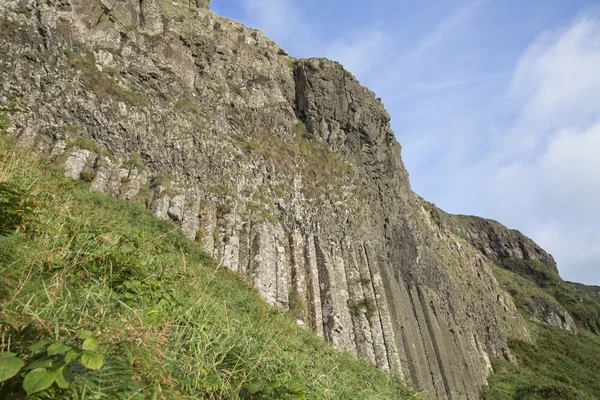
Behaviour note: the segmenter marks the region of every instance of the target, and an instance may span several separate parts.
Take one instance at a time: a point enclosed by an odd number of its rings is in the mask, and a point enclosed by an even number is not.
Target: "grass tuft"
[[[600,382],[597,375],[600,370],[600,337],[584,330],[578,335],[573,335],[559,328],[531,322],[530,326],[535,338],[534,344],[516,340],[509,340],[509,347],[518,360],[514,364],[500,359],[493,360],[494,373],[488,381],[489,387],[481,394],[484,400],[542,399],[575,400],[597,399],[600,392]]]
[[[66,179],[47,162],[16,146],[6,138],[0,138],[0,182],[14,190],[13,205],[28,204],[28,211],[22,213],[3,207],[1,221],[14,213],[16,219],[5,226],[0,236],[0,352],[11,352],[31,366],[30,344],[50,342],[73,343],[82,330],[92,332],[99,343],[97,351],[104,357],[105,364],[97,373],[72,365],[72,379],[68,389],[53,385],[35,395],[69,399],[110,398],[145,399],[230,399],[245,398],[392,399],[415,398],[397,377],[379,371],[369,363],[338,352],[308,331],[297,326],[293,318],[262,301],[255,291],[234,274],[221,267],[170,223],[156,219],[141,206],[109,198],[87,190],[85,183]],[[0,383],[0,398],[20,398],[24,396],[22,373]]]

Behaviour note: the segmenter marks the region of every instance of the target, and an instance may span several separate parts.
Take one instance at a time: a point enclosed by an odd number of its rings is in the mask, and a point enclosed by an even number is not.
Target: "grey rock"
[[[166,191],[162,188],[157,188],[154,193],[154,196],[151,209],[157,217],[161,219],[168,220],[170,217],[168,213],[169,207],[171,201],[170,197],[166,193]]]
[[[185,196],[183,194],[179,194],[172,198],[167,212],[168,216],[172,218],[174,221],[178,222],[183,221],[184,217],[185,200]]]
[[[82,149],[77,149],[71,153],[65,162],[65,176],[75,179],[80,179],[81,174],[85,168],[88,164],[91,158],[97,156],[88,150]]]
[[[0,106],[7,108],[12,97],[28,112],[12,115],[11,131],[22,143],[62,162],[67,175],[79,179],[83,170],[95,173],[89,187],[113,196],[142,202],[158,216],[177,224],[189,238],[195,239],[224,266],[239,273],[271,304],[288,310],[292,299],[305,305],[306,316],[298,319],[338,348],[401,375],[426,395],[454,399],[475,399],[491,371],[491,357],[511,358],[507,343],[507,334],[527,335],[525,323],[494,277],[491,266],[494,260],[484,255],[476,245],[462,244],[461,233],[438,221],[411,190],[398,145],[389,124],[390,117],[379,100],[338,63],[323,59],[294,60],[260,32],[209,12],[207,1],[177,5],[155,0],[78,0],[66,15],[56,0],[47,0],[41,5],[12,1],[0,3],[0,18],[11,18],[23,27],[17,30],[0,29]],[[91,141],[90,150],[71,148],[66,144],[81,139]],[[513,257],[518,248],[509,247]]]
[[[490,262],[533,281],[536,285],[544,287],[550,284],[564,283],[558,273],[556,263],[553,257],[519,231],[509,229],[497,222],[473,216],[451,215],[436,209],[434,212],[441,223],[454,232],[482,254]],[[527,315],[530,320],[559,327],[577,335],[578,329],[575,322],[566,309],[550,296],[538,296],[527,304]]]

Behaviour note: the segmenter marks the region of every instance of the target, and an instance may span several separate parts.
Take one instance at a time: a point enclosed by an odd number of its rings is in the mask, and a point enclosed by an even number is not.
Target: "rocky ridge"
[[[0,3],[0,106],[10,119],[9,130],[21,143],[56,160],[70,177],[89,181],[90,188],[124,199],[142,202],[160,218],[171,220],[227,267],[247,278],[267,301],[293,313],[297,319],[339,349],[367,359],[383,369],[393,370],[426,394],[440,398],[477,398],[491,371],[490,357],[511,358],[506,339],[509,334],[527,337],[527,329],[512,300],[495,278],[493,267],[517,256],[533,257],[550,266],[553,260],[529,243],[509,235],[496,241],[482,224],[465,229],[413,193],[385,109],[379,100],[338,63],[323,59],[295,60],[260,32],[212,14],[207,1],[177,2],[155,0],[11,0]],[[565,315],[563,327],[574,330]]]
[[[489,262],[534,282],[535,286],[542,287],[566,283],[560,278],[554,258],[531,240],[518,231],[509,229],[497,222],[473,216],[451,215],[438,210],[446,227],[480,252]],[[574,334],[578,333],[578,329],[573,318],[565,308],[552,296],[540,291],[540,295],[533,295],[524,305],[527,317],[534,321],[562,328]]]

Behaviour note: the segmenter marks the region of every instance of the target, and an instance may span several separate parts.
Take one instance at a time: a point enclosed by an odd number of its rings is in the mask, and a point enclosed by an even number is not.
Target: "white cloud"
[[[561,129],[575,127],[581,129],[598,120],[598,114],[600,106],[600,21],[592,19],[581,19],[566,30],[550,32],[543,35],[528,49],[519,62],[509,92],[509,99],[522,109],[518,122],[511,133],[511,142],[519,142],[519,149],[526,151],[536,147],[539,141]]]
[[[338,61],[344,65],[344,67],[358,78],[362,80],[370,74],[384,62],[387,55],[386,49],[390,46],[390,38],[380,31],[374,28],[374,29],[365,30],[354,36],[349,39],[341,39],[333,42],[326,51],[328,58]]]
[[[531,228],[530,234],[536,238],[538,244],[547,249],[551,249],[551,252],[558,261],[559,270],[563,279],[590,284],[599,284],[599,273],[600,248],[598,244],[600,241],[600,231],[598,226],[592,228],[579,230],[571,234],[566,234],[563,227],[555,224],[548,224],[534,227]],[[568,268],[560,267],[563,261],[568,262]]]
[[[520,228],[555,256],[562,274],[568,279],[600,284],[600,20],[584,19],[576,22],[567,30],[545,34],[532,45],[518,63],[509,91],[508,99],[521,108],[508,135],[497,137],[498,150],[486,160],[488,170],[493,171],[487,187],[487,206],[489,213],[506,224]]]
[[[554,123],[563,123],[566,117],[571,123],[598,112],[598,103],[593,103],[600,98],[600,75],[597,70],[600,63],[600,34],[597,20],[585,19],[580,21],[559,36],[557,40],[552,41],[554,34],[543,35],[528,51],[520,61],[510,90],[515,94],[529,94],[523,116],[533,122],[550,121]]]
[[[415,48],[409,53],[407,55],[412,58],[420,56],[427,52],[431,49],[441,44],[450,39],[455,31],[465,25],[465,23],[469,21],[486,1],[487,0],[475,0],[460,6],[458,8],[420,40]]]
[[[254,26],[259,27],[272,37],[285,37],[292,31],[303,23],[301,14],[292,1],[288,0],[243,0],[242,4],[247,16],[247,20]]]
[[[558,134],[552,140],[540,161],[540,173],[547,191],[553,194],[550,199],[555,203],[553,208],[565,210],[570,219],[580,224],[585,224],[594,220],[600,222],[600,123],[583,132],[565,131]],[[600,241],[597,246],[600,247]]]

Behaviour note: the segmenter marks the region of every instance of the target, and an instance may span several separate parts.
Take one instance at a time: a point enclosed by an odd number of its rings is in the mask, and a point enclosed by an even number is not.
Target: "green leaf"
[[[248,384],[247,390],[249,394],[254,394],[259,392],[260,390],[261,392],[262,385],[259,383],[253,383],[249,385]]]
[[[273,394],[275,390],[275,388],[271,386],[267,385],[263,388],[262,393],[263,394],[268,396]]]
[[[12,352],[0,352],[0,358],[3,358],[14,357],[16,354]]]
[[[291,393],[295,394],[299,394],[301,393],[303,388],[302,387],[301,385],[295,382],[292,382],[288,387],[288,391]]]
[[[64,389],[68,388],[72,380],[72,376],[68,365],[65,365],[59,369],[55,371],[54,370],[55,378],[55,382],[57,383],[58,387]]]
[[[77,332],[77,337],[81,339],[87,339],[93,337],[93,333],[91,331],[87,330],[81,330]]]
[[[83,350],[87,350],[92,351],[96,350],[99,344],[98,340],[92,337],[88,337],[90,338],[85,339],[82,346]]]
[[[69,363],[80,356],[82,353],[79,351],[75,350],[71,350],[67,352],[65,356],[65,361],[67,364]]]
[[[40,359],[39,359],[31,363],[25,367],[25,370],[32,370],[40,368],[48,368],[52,365],[53,359],[49,357],[45,357]]]
[[[99,370],[103,365],[104,361],[104,357],[99,354],[91,352],[85,352],[81,357],[81,362],[84,367],[91,370]]]
[[[54,343],[47,347],[47,349],[48,355],[52,356],[58,354],[63,355],[68,351],[72,349],[72,347],[64,344],[62,343]]]
[[[4,381],[11,378],[17,374],[25,364],[21,359],[14,357],[6,357],[4,358],[0,358],[0,382]]]
[[[38,341],[27,348],[34,354],[46,351],[46,348],[49,343],[50,342],[44,341]]]
[[[63,361],[53,362],[51,370],[54,371],[58,370],[65,366],[66,364],[67,363]]]
[[[276,381],[274,380],[269,382],[269,386],[270,386],[274,388],[278,388],[282,386],[282,382],[280,381]]]
[[[46,370],[47,369],[39,368],[28,373],[24,380],[23,387],[26,391],[28,395],[44,390],[51,386],[55,380],[55,374]]]

